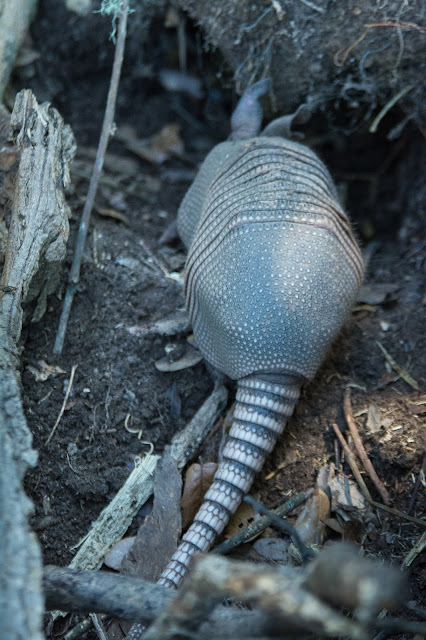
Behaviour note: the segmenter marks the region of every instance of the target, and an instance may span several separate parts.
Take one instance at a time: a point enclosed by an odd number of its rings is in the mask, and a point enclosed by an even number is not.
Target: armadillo
[[[314,152],[302,144],[285,138],[299,113],[274,121],[259,135],[262,116],[259,98],[268,88],[269,82],[264,80],[252,86],[242,97],[233,115],[231,138],[214,147],[203,163],[178,212],[178,231],[188,249],[185,277],[186,302],[197,343],[207,362],[237,384],[233,423],[214,480],[193,522],[160,579],[160,584],[177,587],[186,573],[192,555],[209,549],[241,502],[284,428],[299,398],[301,385],[312,378],[350,312],[363,278],[362,256],[348,219],[340,204],[334,183],[327,169]]]

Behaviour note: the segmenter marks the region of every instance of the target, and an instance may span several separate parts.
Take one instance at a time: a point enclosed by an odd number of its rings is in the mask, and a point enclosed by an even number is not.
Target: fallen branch
[[[22,91],[17,95],[11,119],[11,138],[20,156],[16,175],[6,258],[1,281],[0,306],[0,520],[2,532],[0,536],[0,558],[3,569],[0,574],[0,639],[7,640],[27,638],[42,640],[41,554],[37,541],[28,524],[28,518],[33,510],[33,505],[23,491],[22,482],[27,469],[36,465],[37,456],[32,447],[32,437],[24,416],[20,394],[20,385],[16,377],[17,345],[22,329],[23,305],[37,300],[36,318],[43,314],[48,293],[54,289],[61,262],[64,258],[68,231],[68,210],[64,197],[64,187],[69,183],[69,167],[75,148],[71,129],[65,125],[57,111],[48,105],[39,105],[31,91]]]
[[[65,611],[87,613],[95,611],[119,618],[148,624],[158,617],[176,596],[176,592],[166,587],[152,584],[142,579],[124,576],[117,573],[85,571],[49,566],[44,569],[43,586],[47,609],[59,608]],[[211,620],[203,624],[201,629],[208,636],[238,636],[238,629],[249,628],[253,636],[260,636],[267,627],[268,621],[263,613],[218,607],[213,613]]]
[[[199,631],[201,637],[241,637],[241,629],[245,630],[244,637],[253,637],[285,629],[303,634],[332,635],[348,634],[353,638],[362,638],[366,625],[376,626],[381,622],[375,619],[379,611],[385,607],[392,609],[400,606],[405,595],[406,576],[395,568],[382,565],[360,556],[357,549],[345,544],[336,544],[320,552],[305,571],[283,566],[279,569],[251,563],[232,561],[212,555],[195,557],[192,570],[181,589],[177,591],[136,578],[105,572],[78,571],[53,567],[45,567],[43,584],[47,608],[59,606],[70,611],[96,611],[145,624],[152,624],[145,636],[147,640],[172,638],[175,634],[192,637],[194,631]],[[230,596],[258,607],[258,611],[222,606],[223,599]],[[338,611],[343,607],[357,612],[357,620],[350,620]]]
[[[47,610],[59,608],[65,611],[87,613],[93,612],[104,613],[120,618],[149,623],[160,614],[164,607],[168,605],[175,596],[175,592],[139,579],[107,572],[86,571],[48,566],[44,568],[43,581],[43,588]]]
[[[275,514],[259,502],[249,495],[244,496],[244,502],[252,506],[255,511],[270,519],[270,525],[274,527],[280,531],[284,531],[291,538],[293,543],[301,557],[303,563],[304,563],[316,556],[315,552],[304,544],[297,530],[288,522]]]
[[[385,358],[389,364],[399,375],[407,384],[417,391],[421,390],[416,380],[403,368],[398,364],[380,342],[376,340],[376,343],[382,352]]]
[[[231,561],[216,555],[195,558],[190,577],[177,592],[175,599],[144,635],[145,640],[169,640],[177,634],[186,635],[197,630],[202,622],[225,597],[232,597],[259,607],[269,617],[269,630],[278,633],[284,628],[333,637],[347,635],[360,640],[364,637],[364,631],[361,625],[348,619],[302,588],[297,575],[294,571],[286,575],[273,568],[241,562]]]

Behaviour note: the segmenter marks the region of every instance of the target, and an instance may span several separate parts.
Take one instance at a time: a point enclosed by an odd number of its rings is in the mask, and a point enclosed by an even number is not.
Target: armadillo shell
[[[317,156],[305,146],[277,137],[258,137],[245,141],[227,142],[217,145],[207,157],[179,209],[178,230],[189,250],[186,268],[186,293],[187,305],[198,344],[207,361],[232,379],[238,379],[256,372],[288,372],[311,379],[350,311],[363,277],[362,258],[347,217],[339,205],[335,188],[329,173]]]

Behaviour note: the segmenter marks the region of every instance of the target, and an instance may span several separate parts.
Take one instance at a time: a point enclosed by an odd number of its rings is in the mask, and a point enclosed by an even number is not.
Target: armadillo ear
[[[272,83],[270,77],[259,81],[247,89],[240,99],[233,113],[231,120],[231,131],[230,140],[242,140],[251,138],[258,135],[261,127],[263,114],[259,99],[262,96],[270,90]]]
[[[301,134],[298,132],[292,132],[292,127],[295,125],[302,125],[308,122],[311,116],[311,111],[307,104],[303,104],[298,107],[295,113],[275,119],[269,123],[261,133],[262,136],[280,136],[286,138],[298,138]]]

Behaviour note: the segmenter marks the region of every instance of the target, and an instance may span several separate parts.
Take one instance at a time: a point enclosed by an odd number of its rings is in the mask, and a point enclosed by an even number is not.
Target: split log
[[[64,199],[63,190],[69,179],[69,166],[75,147],[70,128],[65,126],[57,111],[48,105],[39,105],[30,91],[22,91],[17,97],[11,119],[11,138],[20,157],[15,181],[9,236],[1,282],[0,301],[0,566],[4,567],[0,575],[0,637],[4,640],[42,640],[42,624],[43,602],[41,587],[41,554],[36,538],[29,528],[28,518],[34,507],[21,487],[27,468],[35,466],[38,456],[32,448],[32,439],[23,411],[16,369],[18,352],[17,343],[21,334],[23,315],[22,304],[38,300],[38,315],[44,308],[46,295],[52,288],[49,269],[52,264],[57,266],[65,256],[65,247],[68,235],[68,210]]]

